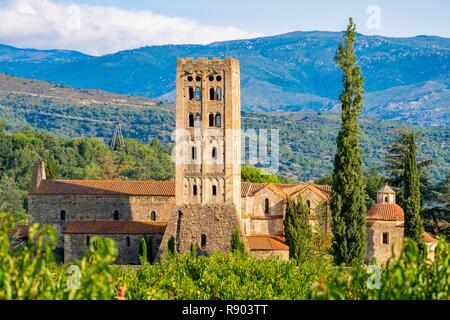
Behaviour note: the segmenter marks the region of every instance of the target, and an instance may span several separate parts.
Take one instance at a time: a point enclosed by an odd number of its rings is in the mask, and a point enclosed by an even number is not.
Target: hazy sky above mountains
[[[345,0],[339,1],[311,0],[231,0],[223,1],[201,0],[153,0],[149,1],[131,0],[0,0],[0,43],[23,47],[46,49],[54,48],[76,50],[96,55],[149,45],[162,44],[198,43],[205,44],[210,42],[278,34],[297,30],[306,31],[310,30],[339,31],[344,29],[349,16],[353,16],[360,32],[364,34],[376,34],[390,36],[411,36],[423,34],[450,37],[450,0],[409,1],[403,0]]]

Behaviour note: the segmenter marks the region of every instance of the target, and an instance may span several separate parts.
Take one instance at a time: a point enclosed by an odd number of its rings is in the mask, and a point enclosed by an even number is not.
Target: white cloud
[[[182,17],[172,17],[156,14],[147,10],[127,10],[114,7],[83,5],[75,5],[56,3],[50,0],[9,0],[0,10],[0,42],[21,47],[29,47],[41,49],[50,49],[54,48],[76,50],[90,54],[99,55],[148,45],[169,44],[204,44],[216,41],[249,38],[264,35],[232,27],[226,27],[203,25],[193,20]]]

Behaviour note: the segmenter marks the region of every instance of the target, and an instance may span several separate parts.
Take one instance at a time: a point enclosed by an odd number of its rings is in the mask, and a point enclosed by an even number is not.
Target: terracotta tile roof
[[[308,189],[312,191],[323,199],[327,200],[328,201],[330,197],[330,192],[324,191],[325,190],[329,189],[329,186],[323,186],[312,184],[299,184],[297,187],[289,189],[288,196],[295,197],[295,194],[297,194],[306,189]]]
[[[142,181],[130,180],[55,180],[46,179],[48,180],[42,180],[38,188],[35,192],[31,192],[32,195],[116,195],[139,196],[160,196],[175,197],[175,180],[165,181],[143,180]],[[241,187],[241,197],[252,196],[266,187],[268,187],[281,196],[285,198],[288,194],[306,186],[303,184],[288,184],[258,183],[242,182]],[[318,185],[314,185],[317,189],[322,190]]]
[[[150,181],[98,180],[42,180],[37,190],[34,194],[45,195],[118,195],[169,196],[175,196],[175,181]]]
[[[70,221],[67,225],[64,231],[65,234],[142,234],[163,233],[167,225],[167,222],[163,221],[142,222],[138,221]]]
[[[438,240],[431,236],[429,233],[425,232],[424,231],[423,237],[424,235],[424,241],[427,243],[438,243]]]
[[[280,241],[275,239],[274,238],[270,236],[256,235],[249,235],[251,236],[247,236],[247,242],[251,251],[262,251],[289,250],[289,247]]]
[[[377,203],[372,206],[369,210],[366,215],[366,220],[372,220],[393,221],[404,221],[404,213],[402,208],[398,205],[394,203],[389,203],[385,202],[383,203]]]
[[[260,215],[253,215],[247,214],[247,217],[254,220],[270,220],[283,219],[284,216],[282,215],[270,215],[266,216]]]

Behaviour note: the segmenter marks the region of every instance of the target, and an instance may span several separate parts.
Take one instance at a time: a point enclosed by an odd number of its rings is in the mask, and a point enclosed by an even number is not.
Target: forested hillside
[[[66,137],[96,137],[108,143],[112,137],[115,123],[120,122],[125,137],[137,139],[144,143],[156,139],[166,146],[170,146],[173,142],[171,136],[175,127],[174,108],[172,104],[156,103],[150,99],[116,95],[96,90],[74,90],[40,81],[2,76],[0,80],[0,119],[5,119],[8,130],[17,130],[29,127],[45,130]],[[321,177],[331,171],[339,120],[339,114],[331,112],[296,112],[250,113],[242,112],[243,129],[277,129],[280,133],[280,173],[296,180],[307,181]],[[396,136],[396,130],[407,125],[398,122],[377,120],[372,118],[362,118],[361,123],[364,135],[362,141],[364,152],[364,161],[366,168],[382,169],[386,150]],[[414,127],[424,133],[420,138],[420,157],[435,159],[435,164],[430,169],[431,178],[440,180],[450,168],[450,126],[437,127]]]

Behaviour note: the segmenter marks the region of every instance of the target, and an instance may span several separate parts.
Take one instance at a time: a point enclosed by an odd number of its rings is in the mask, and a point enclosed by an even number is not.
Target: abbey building
[[[239,230],[247,251],[261,258],[275,256],[285,259],[289,258],[289,249],[284,238],[283,223],[287,199],[300,197],[311,209],[311,224],[318,228],[318,212],[326,212],[319,227],[330,232],[331,214],[329,208],[331,186],[298,183],[294,184],[254,183],[241,182],[241,159],[240,70],[239,61],[231,58],[199,59],[178,59],[176,75],[176,173],[174,181],[57,180],[46,179],[45,164],[41,160],[35,163],[29,194],[29,211],[30,223],[52,224],[58,233],[58,250],[63,261],[67,262],[77,258],[88,249],[92,236],[103,236],[113,238],[119,249],[118,264],[139,264],[139,241],[145,236],[149,241],[150,260],[157,260],[159,256],[168,250],[168,242],[173,241],[177,252],[188,252],[193,244],[199,254],[209,254],[215,251],[229,251],[231,246],[231,235],[234,230]],[[383,198],[382,205],[368,211],[367,227],[373,232],[368,232],[368,259],[374,257],[384,259],[387,249],[400,233],[402,217],[397,207],[390,205],[385,207]]]

